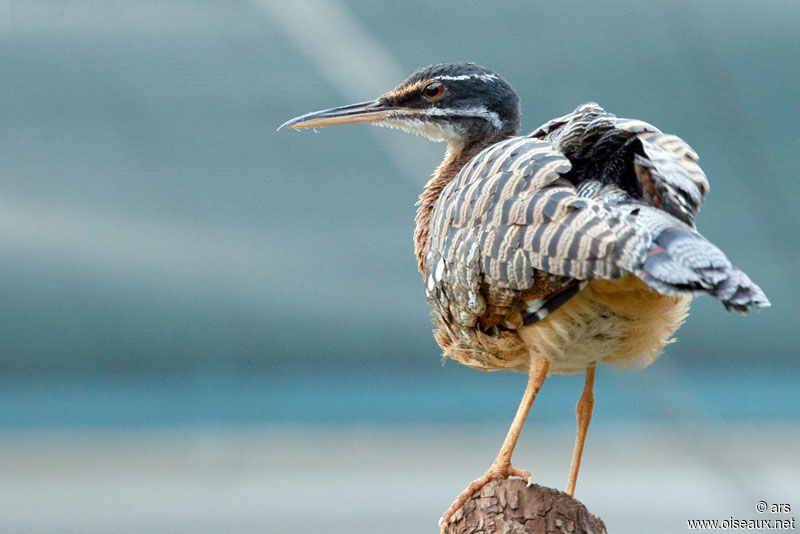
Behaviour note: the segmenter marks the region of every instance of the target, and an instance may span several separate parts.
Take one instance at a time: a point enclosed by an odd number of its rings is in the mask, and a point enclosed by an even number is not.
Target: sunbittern
[[[694,218],[710,185],[697,163],[698,156],[684,141],[641,121],[617,118],[594,103],[584,104],[569,114],[546,123],[527,136],[519,137],[520,111],[518,95],[500,75],[472,63],[437,64],[418,70],[393,90],[372,101],[310,113],[288,121],[280,127],[311,128],[361,122],[401,129],[447,143],[447,154],[420,196],[414,235],[415,251],[437,329],[434,336],[447,357],[479,370],[512,370],[529,374],[526,390],[500,452],[485,474],[470,484],[439,520],[443,526],[473,493],[491,480],[519,476],[531,482],[531,473],[511,467],[511,456],[529,409],[547,375],[586,372],[585,387],[576,407],[577,431],[566,490],[573,496],[584,443],[592,412],[594,371],[597,362],[643,367],[653,362],[686,317],[693,293],[708,293],[735,310],[770,306],[765,294],[716,247],[695,230]]]

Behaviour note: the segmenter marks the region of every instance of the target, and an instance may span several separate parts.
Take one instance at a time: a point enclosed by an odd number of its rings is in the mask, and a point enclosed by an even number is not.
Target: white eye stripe
[[[440,76],[436,79],[450,81],[460,81],[472,79],[478,79],[487,82],[497,80],[498,76],[491,74],[464,74],[466,75],[452,76]]]

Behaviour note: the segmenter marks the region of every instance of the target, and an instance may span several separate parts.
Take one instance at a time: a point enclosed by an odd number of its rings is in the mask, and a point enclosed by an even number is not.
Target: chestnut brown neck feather
[[[468,141],[461,145],[449,144],[443,162],[439,165],[426,185],[417,202],[418,208],[415,218],[416,226],[414,233],[415,253],[418,260],[418,270],[423,273],[424,259],[427,253],[430,221],[435,204],[444,189],[447,185],[467,163],[483,149],[508,137],[503,135],[477,140]]]

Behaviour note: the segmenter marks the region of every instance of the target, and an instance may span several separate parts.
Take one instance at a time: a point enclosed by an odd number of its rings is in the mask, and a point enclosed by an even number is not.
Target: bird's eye
[[[444,91],[444,85],[439,82],[432,82],[426,86],[423,90],[423,94],[426,99],[430,101],[434,101],[441,97]]]

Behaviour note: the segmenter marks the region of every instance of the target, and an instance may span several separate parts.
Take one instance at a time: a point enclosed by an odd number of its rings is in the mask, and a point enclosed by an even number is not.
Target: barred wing
[[[573,185],[562,177],[571,167],[570,162],[547,141],[528,138],[512,138],[489,148],[474,158],[445,189],[437,202],[431,224],[430,243],[425,269],[428,293],[447,322],[471,328],[479,318],[499,317],[523,308],[530,316],[568,287],[575,288],[574,280],[619,277],[643,256],[650,242],[646,233],[640,232],[624,209],[613,208],[593,199],[580,196]]]
[[[696,214],[710,186],[704,173],[697,163],[698,155],[681,139],[673,135],[656,133],[637,135],[643,155],[636,154],[634,161],[635,174],[641,183],[647,198],[652,205],[665,211],[693,226]]]
[[[581,106],[569,114],[549,121],[532,133],[531,137],[547,139],[578,166],[585,162],[592,171],[606,171],[606,176],[584,176],[583,179],[612,179],[623,185],[628,176],[637,181],[638,196],[643,201],[693,226],[695,217],[710,187],[706,176],[697,163],[698,156],[685,141],[674,135],[664,134],[657,128],[643,121],[615,117],[593,102]],[[615,165],[617,161],[627,162],[622,169]],[[632,170],[626,167],[632,163]]]

